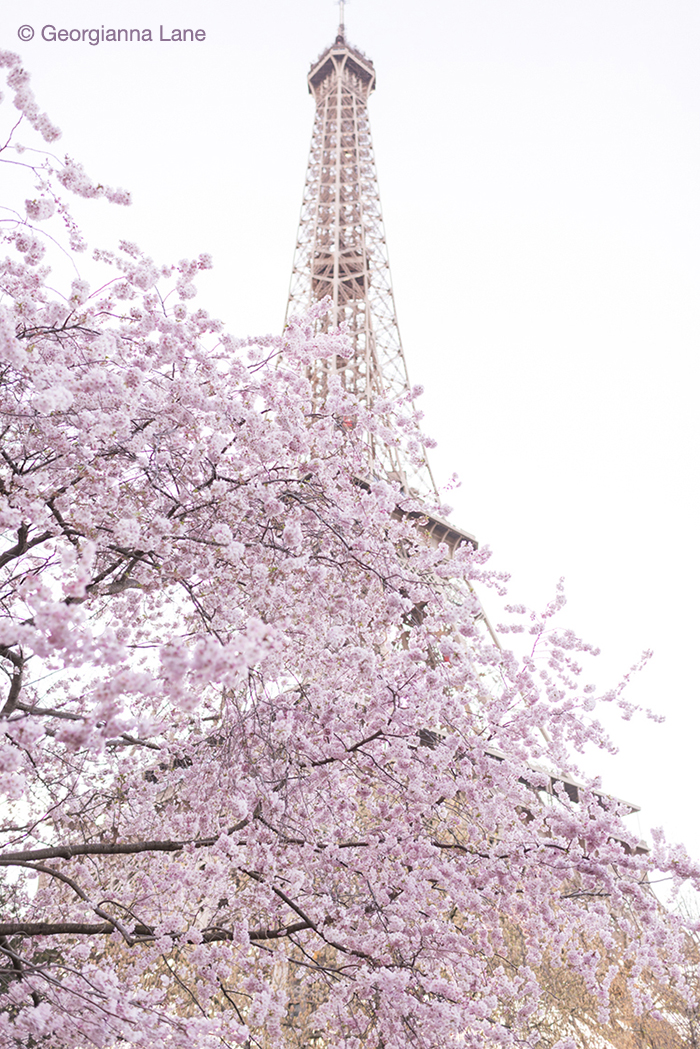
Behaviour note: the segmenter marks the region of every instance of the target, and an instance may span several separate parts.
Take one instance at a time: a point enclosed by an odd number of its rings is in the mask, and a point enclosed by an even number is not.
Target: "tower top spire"
[[[339,23],[336,43],[345,43],[345,29],[344,20],[345,0],[338,0],[339,12]]]

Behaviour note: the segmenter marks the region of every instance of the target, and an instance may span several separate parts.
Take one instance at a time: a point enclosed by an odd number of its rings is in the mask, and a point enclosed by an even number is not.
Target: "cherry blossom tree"
[[[292,1045],[384,1049],[581,1044],[581,1025],[620,1026],[620,996],[630,1017],[646,1016],[675,1030],[667,1002],[693,1002],[683,967],[691,924],[660,907],[647,884],[651,871],[698,885],[698,869],[680,849],[641,847],[624,823],[624,808],[592,782],[575,787],[555,770],[571,769],[571,753],[607,741],[592,712],[600,700],[623,702],[619,689],[602,694],[584,683],[580,665],[589,647],[554,623],[561,595],[539,616],[513,606],[511,628],[529,639],[523,658],[502,649],[483,630],[475,588],[499,584],[481,550],[430,545],[419,526],[426,507],[367,470],[367,435],[420,452],[410,404],[360,404],[337,383],[322,408],[312,407],[310,369],[337,351],[344,335],[313,336],[313,316],[293,321],[281,337],[238,342],[192,301],[206,257],[160,267],[129,242],[82,263],[85,242],[69,213],[65,192],[128,203],[128,195],[92,182],[79,164],[18,145],[14,132],[0,154],[30,178],[23,209],[3,211],[0,297],[0,662],[4,675],[0,753],[2,905],[0,925],[0,1044],[11,1046],[279,1047]],[[17,56],[0,54],[23,123],[52,143],[59,133],[37,107]],[[61,244],[82,269],[63,293],[50,287],[45,259]],[[577,1029],[561,1005],[563,979],[588,1003]]]

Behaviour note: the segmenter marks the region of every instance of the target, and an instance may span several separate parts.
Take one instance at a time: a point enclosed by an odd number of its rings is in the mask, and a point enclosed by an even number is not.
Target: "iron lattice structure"
[[[311,67],[307,83],[317,105],[286,316],[299,314],[327,296],[332,304],[329,314],[317,322],[321,331],[344,325],[352,349],[347,358],[336,356],[315,366],[312,377],[316,405],[325,401],[330,373],[336,373],[345,387],[369,406],[384,398],[392,401],[408,395],[411,390],[397,322],[367,107],[368,99],[376,84],[373,62],[346,41],[342,21],[335,41]],[[398,482],[404,490],[432,503],[438,497],[424,448],[418,463],[398,448],[373,439],[368,440],[368,474]]]

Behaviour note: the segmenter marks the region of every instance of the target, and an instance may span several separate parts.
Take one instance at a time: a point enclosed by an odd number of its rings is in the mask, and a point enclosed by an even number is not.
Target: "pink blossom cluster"
[[[29,87],[29,75],[21,66],[19,56],[11,52],[5,51],[0,51],[0,66],[9,67],[10,71],[7,77],[7,83],[14,91],[14,105],[19,110],[29,123],[42,137],[45,141],[50,143],[60,138],[61,132],[37,106],[33,93]]]
[[[14,235],[14,242],[15,246],[24,256],[24,260],[27,265],[33,266],[38,265],[45,253],[46,249],[45,245],[42,239],[38,236],[29,228],[20,228]]]
[[[44,197],[25,201],[25,204],[28,218],[34,221],[45,221],[52,217],[55,211],[55,204],[53,200]]]
[[[96,183],[91,180],[80,163],[73,161],[70,157],[66,156],[63,168],[57,175],[58,180],[63,187],[76,195],[88,198],[106,197],[112,203],[127,205],[131,203],[130,193],[122,189],[113,189],[100,183]]]

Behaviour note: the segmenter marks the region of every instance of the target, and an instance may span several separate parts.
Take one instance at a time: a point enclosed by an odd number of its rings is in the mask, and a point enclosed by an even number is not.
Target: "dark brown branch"
[[[31,850],[26,850],[9,853],[0,853],[0,866],[20,862],[32,862],[49,859],[71,859],[77,856],[96,855],[126,855],[150,852],[180,852],[188,845],[192,845],[196,848],[212,847],[219,839],[220,835],[213,837],[180,841],[150,841],[127,843],[112,843],[104,842],[57,846]],[[244,828],[251,821],[244,819],[228,830],[226,834],[232,834]]]
[[[69,334],[76,333],[97,337],[100,333],[83,325],[77,323],[71,324],[67,323],[70,318],[66,318],[63,324],[59,326],[43,326],[21,327],[17,330],[16,337],[18,340],[39,337],[52,337],[61,343],[61,337]]]
[[[76,547],[79,545],[79,538],[83,538],[83,533],[69,525],[65,520],[55,505],[55,500],[62,492],[58,492],[45,502],[52,515],[59,525],[65,537]]]
[[[7,698],[0,712],[0,716],[7,717],[13,712],[17,705],[22,686],[23,673],[25,662],[21,653],[15,652],[5,646],[0,646],[0,656],[12,663],[15,668],[11,678],[10,687]]]
[[[276,886],[266,882],[265,877],[254,871],[250,871],[240,868],[244,873],[257,882],[268,885],[271,891],[302,919],[306,927],[317,933],[323,941],[345,954],[363,958],[369,961],[373,961],[370,955],[363,951],[353,948],[349,948],[342,944],[327,937],[320,926],[311,919],[289,896]]]
[[[158,751],[162,750],[161,746],[152,742],[135,737],[127,733],[122,733],[120,736],[106,741],[106,746],[113,746],[121,742],[125,745],[137,745]]]
[[[112,921],[98,923],[76,922],[10,922],[0,923],[0,937],[17,936],[25,937],[63,935],[111,935],[116,928]],[[250,930],[248,934],[250,940],[269,940],[289,936],[313,927],[306,921],[299,921],[288,926],[269,929]],[[202,932],[202,940],[206,943],[220,942],[233,939],[233,932],[224,928],[212,927]],[[152,928],[142,923],[133,926],[132,939],[140,941],[152,940],[156,938]],[[166,934],[172,939],[186,942],[191,931],[173,932]]]
[[[109,934],[113,933],[115,927],[111,922],[95,923],[67,922],[58,923],[42,922],[8,922],[0,924],[0,936],[45,936],[67,934],[82,934],[86,935]]]
[[[23,959],[12,950],[6,936],[0,935],[0,952],[10,959],[10,963],[18,979],[23,979],[25,965]],[[35,990],[31,990],[30,995],[35,1006],[39,1005],[41,1000],[38,994]]]
[[[20,556],[33,547],[42,543],[54,536],[52,532],[46,531],[35,537],[30,541],[28,538],[29,532],[29,525],[22,523],[18,529],[17,534],[17,543],[12,547],[0,555],[0,569],[10,561]]]
[[[383,729],[379,729],[375,733],[368,737],[361,740],[352,746],[345,748],[345,753],[350,754],[356,751],[366,744],[384,735]],[[335,757],[329,757],[310,762],[310,767],[318,767],[343,759]]]
[[[314,931],[318,931],[317,924],[312,921],[298,906],[280,889],[273,885],[269,885],[270,890],[280,899],[284,902]],[[262,884],[268,884],[263,876],[257,872],[248,870],[241,868],[244,873],[253,880]]]
[[[48,859],[71,859],[77,856],[96,855],[127,855],[148,852],[179,852],[188,844],[193,844],[197,847],[212,846],[219,838],[211,838],[193,842],[187,841],[151,841],[128,843],[95,843],[58,846],[34,850],[0,854],[0,865],[20,861],[30,862]]]
[[[14,709],[31,715],[51,717],[64,720],[81,721],[86,720],[84,716],[77,714],[52,708],[45,708],[17,702]],[[156,750],[162,749],[158,744],[132,736],[128,733],[123,733],[118,737],[107,740],[106,745],[114,746],[121,742],[125,745],[137,745]]]
[[[32,863],[43,860],[54,859],[71,859],[78,856],[95,855],[93,856],[130,855],[151,852],[180,852],[188,845],[192,845],[196,848],[212,847],[219,840],[219,836],[200,839],[192,839],[184,841],[151,841],[128,843],[111,843],[105,842],[58,846],[4,853],[0,853],[0,866],[13,865],[20,863]],[[368,847],[369,841],[351,841],[336,843],[339,849]],[[241,830],[249,824],[250,820],[246,818],[227,830],[227,834],[231,835]],[[287,839],[288,844],[306,844],[305,839]],[[326,843],[318,843],[315,847],[320,850],[327,848]],[[452,847],[435,842],[433,844],[443,848]],[[255,873],[246,871],[250,877],[256,878]]]
[[[94,912],[98,916],[110,923],[113,930],[118,930],[129,945],[133,945],[133,940],[123,924],[118,919],[114,918],[100,906],[92,903],[86,893],[74,879],[59,871],[41,864],[17,864],[35,871],[46,874],[59,880],[68,885]]]
[[[285,927],[281,927],[277,929],[263,930],[249,930],[248,935],[250,940],[261,940],[272,939],[289,936],[301,931],[312,928],[309,922],[303,920]]]
[[[47,716],[65,720],[82,721],[86,719],[81,715],[72,713],[51,708],[43,708],[36,706],[30,706],[26,704],[18,702],[15,707],[15,709],[31,715],[42,716]]]

